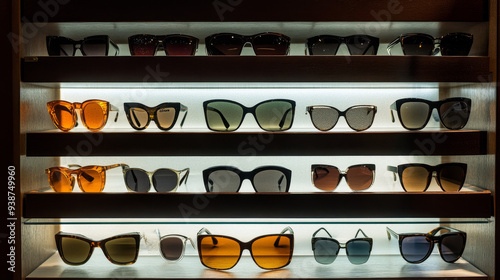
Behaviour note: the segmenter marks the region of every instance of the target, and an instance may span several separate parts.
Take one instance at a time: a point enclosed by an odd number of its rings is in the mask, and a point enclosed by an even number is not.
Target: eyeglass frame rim
[[[324,164],[312,164],[311,167],[311,179],[314,186],[319,189],[323,191],[326,191],[319,188],[315,185],[314,177],[314,173],[316,168],[336,168],[339,172],[339,179],[335,188],[330,191],[331,192],[335,191],[339,185],[343,177],[344,177],[345,181],[348,186],[353,192],[357,192],[364,191],[370,188],[374,184],[376,172],[376,165],[374,164],[357,164],[347,167],[345,171],[343,171],[337,167],[332,165]],[[365,189],[361,190],[356,190],[352,189],[348,182],[347,177],[347,172],[348,172],[350,168],[354,168],[357,167],[365,167],[369,169],[372,173],[372,181],[370,185],[370,186]]]
[[[130,192],[136,193],[140,193],[142,192],[131,190],[126,182],[126,173],[131,170],[138,170],[143,172],[148,175],[149,181],[148,193],[151,189],[152,184],[156,192],[161,193],[171,193],[176,191],[180,185],[185,184],[187,184],[188,177],[190,172],[190,168],[185,168],[181,170],[177,170],[169,168],[159,168],[151,172],[145,170],[141,168],[132,168],[128,166],[130,165],[126,164],[122,165],[122,170],[126,188]],[[176,186],[172,191],[166,192],[159,192],[156,188],[155,184],[152,180],[153,175],[160,170],[169,170],[174,172],[177,176],[177,181]],[[184,176],[180,177],[180,175],[185,172]]]
[[[290,37],[284,34],[277,32],[262,32],[257,34],[251,35],[243,35],[235,33],[225,32],[221,33],[218,33],[212,34],[206,37],[205,40],[205,44],[207,52],[207,55],[218,55],[216,54],[212,54],[212,51],[210,49],[211,40],[214,40],[214,37],[223,35],[230,36],[236,36],[243,40],[243,45],[242,43],[241,48],[240,52],[237,56],[241,55],[241,53],[246,43],[250,43],[251,44],[254,51],[255,53],[255,48],[253,42],[254,39],[259,36],[266,35],[273,35],[285,39],[287,45],[287,49],[285,53],[286,54],[280,54],[280,56],[283,55],[288,55],[290,50],[291,41]],[[257,55],[256,52],[255,55]]]
[[[181,112],[185,113],[181,121],[180,126],[182,128],[188,113],[188,107],[179,102],[165,102],[153,107],[150,107],[138,102],[124,102],[124,108],[127,119],[130,125],[136,130],[144,130],[148,127],[152,120],[154,121],[158,129],[165,131],[171,130],[175,125]],[[160,126],[157,113],[159,109],[166,108],[171,108],[175,109],[175,113],[174,118],[170,127],[164,128]],[[142,109],[146,111],[148,115],[148,120],[146,124],[143,128],[139,127],[136,127],[131,119],[131,112],[133,108],[138,108]],[[151,117],[153,113],[153,119]]]
[[[169,55],[165,47],[165,43],[163,40],[170,38],[183,38],[191,40],[193,44],[193,47],[191,51],[190,56],[195,55],[199,45],[199,39],[196,37],[190,35],[184,34],[177,34],[159,35],[155,35],[144,33],[146,34],[136,34],[128,37],[128,43],[131,56],[138,56],[134,54],[133,55],[133,50],[132,46],[135,44],[132,44],[132,40],[141,36],[144,37],[148,36],[153,37],[154,42],[156,46],[155,45],[155,50],[152,56],[156,55],[157,51],[162,51],[162,50],[158,48],[161,46],[165,52],[167,56],[172,56],[170,55]]]
[[[315,128],[321,131],[329,131],[335,127],[341,117],[343,117],[350,128],[356,131],[363,131],[369,129],[373,124],[377,110],[377,106],[373,105],[355,105],[351,106],[345,110],[343,111],[340,110],[332,106],[326,105],[312,105],[306,107],[306,114],[309,113],[310,117],[312,123]],[[374,111],[373,116],[371,119],[370,125],[366,128],[364,129],[357,129],[351,126],[346,116],[346,112],[352,109],[353,109],[357,107],[369,107]],[[316,108],[323,108],[332,109],[336,111],[337,111],[338,115],[337,119],[333,125],[328,129],[321,129],[317,127],[313,119],[312,112],[313,114],[314,109],[318,109]]]
[[[118,55],[120,50],[118,45],[108,36],[110,35],[94,35],[85,37],[81,40],[75,40],[68,37],[62,36],[46,36],[46,42],[47,50],[49,50],[50,40],[57,39],[63,39],[67,40],[73,44],[73,54],[70,56],[75,56],[77,48],[78,49],[79,49],[83,56],[87,56],[83,50],[82,47],[84,41],[89,39],[101,37],[104,38],[106,37],[107,41],[105,44],[106,52],[105,56],[116,56]],[[116,52],[114,55],[109,55],[109,47],[110,45],[114,47]],[[50,53],[49,52],[49,56],[61,56],[59,55],[50,55]],[[76,47],[79,43],[80,47],[78,48]]]
[[[330,35],[326,34],[321,34],[323,35],[318,35],[308,38],[305,43],[306,47],[306,51],[308,51],[310,55],[316,55],[312,53],[312,45],[316,43],[319,39],[326,38],[332,38],[339,39],[340,41],[339,45],[338,45],[334,55],[336,55],[340,46],[344,43],[347,47],[350,55],[352,55],[349,45],[346,42],[347,38],[360,37],[370,38],[370,43],[366,49],[361,55],[377,55],[380,42],[380,38],[365,34],[355,34],[347,36]],[[374,47],[374,54],[366,54],[370,47]]]
[[[342,243],[337,240],[338,239],[333,238],[329,232],[323,227],[320,228],[314,232],[311,238],[311,244],[313,252],[313,254],[316,260],[315,251],[315,246],[316,242],[321,240],[325,240],[333,242],[337,244],[339,248],[335,255],[335,257],[334,262],[340,251],[340,249],[344,249],[346,252],[347,257],[352,264],[355,264],[350,261],[349,254],[347,248],[347,244],[351,242],[360,241],[365,241],[369,243],[370,247],[368,253],[368,257],[367,262],[371,254],[371,253],[373,246],[373,238],[367,236],[361,228],[360,227],[356,233],[354,238],[350,239],[346,242]],[[327,233],[329,237],[316,237],[316,233],[317,234],[322,230],[323,230]],[[359,233],[363,234],[364,237],[357,237]],[[366,261],[362,263],[359,264],[367,263],[366,262]],[[319,263],[322,264],[324,263]]]

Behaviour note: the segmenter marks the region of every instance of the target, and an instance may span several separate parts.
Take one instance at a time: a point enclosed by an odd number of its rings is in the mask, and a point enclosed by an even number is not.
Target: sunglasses
[[[449,33],[439,38],[435,38],[431,35],[420,33],[414,33],[410,34],[404,34],[395,39],[388,45],[387,50],[390,55],[391,53],[391,49],[400,42],[404,55],[435,55],[440,52],[442,56],[466,56],[469,54],[473,41],[473,35],[468,33]],[[439,46],[435,48],[435,44],[439,44]]]
[[[119,110],[118,108],[106,101],[100,100],[88,100],[81,103],[77,102],[73,103],[61,100],[55,100],[47,103],[47,109],[52,121],[57,128],[65,132],[72,129],[78,125],[76,110],[80,110],[81,119],[84,126],[91,131],[99,131],[106,125],[110,111],[116,111],[117,113],[114,121],[116,122],[118,118]]]
[[[342,248],[346,250],[348,260],[353,264],[362,264],[367,262],[370,256],[373,244],[373,239],[368,237],[361,229],[358,229],[354,239],[350,239],[347,243],[341,243],[334,239],[332,237],[328,231],[324,228],[320,228],[313,234],[311,242],[312,242],[312,249],[314,253],[314,257],[317,262],[321,264],[330,264],[334,262],[337,257],[340,250]],[[330,237],[316,237],[316,234],[323,230]],[[358,238],[359,232],[365,237]]]
[[[295,101],[284,99],[278,99],[263,101],[250,108],[246,107],[239,103],[233,101],[220,99],[204,101],[203,105],[206,123],[209,129],[215,131],[234,131],[238,129],[243,121],[245,115],[249,113],[253,115],[260,128],[266,131],[284,131],[290,129],[293,123],[295,108]]]
[[[180,171],[164,168],[158,169],[153,172],[148,172],[142,169],[136,168],[131,168],[127,165],[122,165],[124,179],[127,189],[134,192],[149,192],[152,184],[157,192],[175,192],[181,183],[187,183],[187,179],[189,175],[190,169],[187,168]],[[181,177],[182,172],[185,174]]]
[[[411,98],[399,99],[390,105],[392,122],[395,122],[393,110],[397,112],[401,125],[406,129],[411,130],[419,130],[424,128],[427,124],[430,118],[433,109],[437,109],[439,120],[447,129],[456,130],[462,129],[467,123],[470,115],[471,107],[471,99],[467,98],[450,98],[439,101],[432,101],[416,98]],[[433,117],[437,120],[437,116]]]
[[[164,259],[170,262],[175,262],[179,261],[183,258],[186,244],[188,240],[195,249],[193,241],[188,237],[182,235],[176,234],[172,234],[161,236],[160,231],[156,228],[156,232],[160,240],[159,244],[160,249],[160,253]]]
[[[180,103],[163,103],[154,107],[149,107],[139,103],[124,103],[124,108],[128,121],[133,128],[137,130],[142,130],[148,127],[152,119],[155,122],[158,128],[162,130],[170,130],[175,124],[181,111],[185,113],[180,125],[182,127],[187,115],[188,107]]]
[[[165,51],[167,56],[187,56],[194,55],[198,47],[199,40],[197,38],[187,35],[180,34],[159,36],[144,34],[139,34],[128,37],[129,50],[132,56],[154,56],[157,51]]]
[[[52,167],[44,171],[48,176],[50,187],[56,192],[72,192],[74,187],[75,181],[73,174],[77,178],[79,187],[82,192],[102,192],[104,188],[106,180],[106,170],[112,169],[123,165],[125,164],[113,164],[115,165],[103,166],[91,165],[82,167],[78,165],[69,165],[69,167],[78,169],[71,169],[63,167]]]
[[[288,192],[290,186],[291,176],[292,172],[288,169],[276,166],[265,166],[257,168],[249,172],[244,172],[236,168],[229,166],[219,166],[210,168],[203,171],[203,176],[206,192],[238,192],[242,184],[243,180],[247,179],[251,181],[253,187],[256,192]]]
[[[78,48],[83,56],[115,56],[119,54],[119,47],[106,35],[99,35],[95,36],[91,36],[78,41],[66,37],[58,36],[46,36],[46,43],[49,56],[75,56],[77,48]]]
[[[257,237],[248,242],[242,242],[235,238],[222,235],[212,235],[206,228],[202,228],[198,233],[197,237],[198,251],[201,262],[204,266],[213,269],[222,270],[229,269],[235,266],[238,262],[244,249],[248,249],[255,263],[262,269],[277,269],[287,266],[290,262],[292,257],[294,244],[294,236],[293,231],[290,227],[286,227],[280,234],[270,234]],[[288,234],[284,233],[291,232]]]
[[[87,262],[90,258],[95,247],[100,247],[109,261],[114,264],[121,265],[126,265],[135,263],[138,257],[140,241],[140,234],[136,232],[135,233],[121,234],[98,241],[90,239],[82,235],[62,232],[58,232],[55,236],[56,245],[61,258],[67,265],[81,265]]]
[[[379,38],[374,37],[367,35],[353,35],[345,37],[336,36],[332,35],[320,35],[307,39],[306,47],[310,55],[336,55],[339,48],[341,44],[345,44],[349,51],[350,55],[376,55],[378,50],[379,44]]]
[[[394,181],[396,181],[396,174],[398,174],[403,189],[407,192],[423,192],[427,190],[434,174],[436,181],[443,191],[448,192],[460,191],[465,181],[467,169],[467,164],[463,163],[445,163],[434,166],[423,164],[419,164],[408,164],[398,165],[397,167],[391,166],[386,167],[388,171],[393,172]]]
[[[329,106],[317,105],[319,106],[310,106],[306,107],[306,113],[309,113],[313,125],[320,131],[327,131],[332,129],[337,123],[341,115],[345,118],[348,125],[351,129],[358,131],[362,131],[370,128],[373,123],[375,115],[377,111],[377,107],[372,105],[359,105],[351,107],[342,112],[333,107]]]
[[[230,33],[224,33],[214,34],[206,37],[205,42],[208,55],[240,55],[244,46],[248,43],[251,44],[256,55],[288,55],[290,43],[290,38],[283,34],[271,32],[267,32],[265,33],[261,33],[251,36],[246,36]]]
[[[359,191],[368,189],[373,183],[375,175],[375,164],[360,164],[348,167],[344,173],[335,166],[327,165],[311,165],[312,180],[313,184],[319,189],[325,191],[334,191],[344,176],[348,185],[353,191]]]
[[[387,227],[387,235],[389,240],[391,239],[391,235],[399,240],[400,253],[405,260],[410,263],[422,263],[430,256],[434,248],[434,244],[438,244],[439,251],[442,259],[446,262],[451,263],[456,262],[461,256],[465,248],[467,236],[465,232],[445,226],[441,226],[432,230],[428,233],[399,234]],[[449,231],[438,236],[435,235],[442,230],[446,230]]]

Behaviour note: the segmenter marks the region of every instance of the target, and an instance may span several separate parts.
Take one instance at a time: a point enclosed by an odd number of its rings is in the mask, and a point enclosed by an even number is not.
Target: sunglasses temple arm
[[[293,235],[294,233],[292,228],[288,226],[282,230],[280,234],[283,234],[288,231]],[[277,247],[279,247],[279,244],[281,236],[278,236],[275,242],[274,241],[274,246]]]
[[[134,118],[135,122],[141,126],[142,126],[141,123],[138,118],[133,109],[130,110],[130,111],[133,118]]]
[[[181,104],[181,108],[180,110],[181,112],[185,112],[185,113],[182,120],[181,121],[180,126],[182,127],[185,121],[186,117],[188,113],[188,107],[184,105]]]
[[[180,186],[182,183],[187,184],[187,180],[190,172],[190,170],[191,169],[188,168],[181,170],[180,174],[181,173],[185,172],[184,177],[183,175],[180,181],[179,184]]]
[[[119,108],[111,104],[110,103],[111,109],[111,111],[116,111],[117,113],[115,117],[114,122],[117,122],[119,114]]]
[[[427,234],[431,235],[435,236],[439,231],[443,230],[447,230],[451,232],[452,231],[456,231],[454,232],[460,231],[449,227],[443,226],[439,226],[441,227],[438,227],[434,229]]]
[[[193,248],[196,249],[196,247],[192,239],[188,237],[185,239],[189,240]]]
[[[401,42],[401,37],[399,37],[395,39],[387,46],[387,51],[389,55],[393,55],[391,53],[391,49],[396,45]]]
[[[115,56],[119,54],[119,48],[117,44],[115,43],[110,39],[109,40],[110,44],[114,47],[116,51]]]
[[[357,238],[359,233],[361,233],[365,238],[369,238],[368,237],[362,230],[363,229],[358,229],[357,234],[356,232],[355,238]]]
[[[326,232],[329,237],[332,238],[332,236],[330,234],[325,228],[322,227],[320,228],[314,232],[313,237],[315,237],[318,232],[322,230]]]
[[[220,117],[226,128],[227,129],[228,129],[230,125],[229,124],[225,117],[223,115],[220,111],[216,109],[211,107],[207,107],[207,110],[213,111],[213,112],[217,113]]]
[[[204,233],[209,234],[207,235],[212,235],[212,234],[208,229],[204,228],[203,228],[196,234],[199,235],[200,235]],[[212,239],[213,245],[217,245],[218,243],[217,239],[214,237],[210,238]]]
[[[396,181],[397,177],[396,175],[398,171],[397,167],[393,166],[387,166],[387,171],[389,171],[393,173],[393,180]]]
[[[284,124],[285,124],[286,118],[288,114],[292,109],[293,108],[291,108],[287,110],[284,114],[279,124],[280,128],[283,128]]]
[[[391,240],[391,236],[392,234],[395,238],[399,239],[399,234],[398,234],[391,229],[387,227],[386,226],[387,235],[389,240]]]
[[[397,111],[396,103],[395,102],[390,105],[391,119],[393,123],[395,122],[395,118],[394,115],[393,110],[396,111]]]
[[[159,239],[161,239],[160,229],[159,231],[159,229],[155,229],[155,233],[156,233]]]

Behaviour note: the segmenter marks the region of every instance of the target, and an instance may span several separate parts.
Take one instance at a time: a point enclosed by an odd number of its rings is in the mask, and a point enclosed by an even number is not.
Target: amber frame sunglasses
[[[197,235],[197,244],[200,260],[203,265],[209,268],[219,270],[224,270],[233,268],[239,261],[244,249],[249,250],[252,258],[257,265],[263,269],[278,269],[287,266],[290,262],[292,258],[294,246],[294,235],[293,231],[290,227],[286,227],[280,234],[275,234],[263,235],[255,238],[248,242],[244,242],[232,237],[221,235],[213,235],[206,228],[202,228]],[[286,248],[284,257],[280,255],[270,256],[269,253],[263,255],[261,250],[270,250],[265,247]],[[218,256],[211,256],[204,250],[217,250],[222,255]],[[281,240],[289,240],[288,245],[280,245]],[[221,244],[227,246],[220,248],[217,246]],[[226,258],[226,261],[221,261],[221,258]],[[263,246],[263,248],[257,248],[258,245]],[[274,263],[264,263],[270,261]],[[285,232],[291,232],[286,235]],[[269,247],[268,243],[272,244]]]
[[[83,235],[63,232],[62,231],[55,234],[55,241],[60,256],[64,263],[71,265],[83,265],[89,260],[95,247],[100,247],[108,260],[112,263],[118,265],[127,265],[135,263],[138,257],[141,235],[137,232],[135,232],[117,235],[101,240],[92,240]],[[106,245],[115,242],[119,239],[124,239],[126,238],[133,238],[135,242],[135,251],[133,256],[131,255],[129,259],[120,261],[114,253],[111,253],[111,248]],[[75,262],[68,259],[71,253],[65,252],[68,248],[65,249],[64,239],[67,238],[82,241],[88,244],[88,253],[84,254],[80,257],[81,261]],[[75,248],[82,250],[82,244],[78,245],[73,244]],[[118,251],[123,252],[123,245],[122,243]],[[72,257],[76,257],[74,251]]]
[[[50,187],[56,192],[72,192],[74,187],[75,181],[74,175],[76,176],[80,190],[83,192],[102,192],[105,186],[106,178],[106,170],[125,165],[126,164],[112,164],[114,165],[105,166],[91,165],[82,167],[78,165],[69,165],[70,168],[62,167],[52,167],[45,170],[45,172],[48,176]],[[94,186],[90,186],[96,179],[100,179],[97,183],[101,184]],[[59,185],[61,181],[62,175],[66,179],[63,185]],[[78,168],[76,169],[69,169],[71,168]],[[57,179],[56,176],[60,176]]]
[[[87,100],[81,103],[77,102],[72,103],[64,100],[55,100],[47,103],[47,109],[52,121],[57,128],[65,132],[69,131],[78,125],[76,110],[80,110],[80,115],[83,125],[88,129],[92,131],[99,131],[106,125],[110,111],[116,111],[117,113],[114,121],[117,121],[119,113],[119,109],[107,101],[101,100],[94,99],[90,100]],[[66,114],[62,113],[66,112]]]

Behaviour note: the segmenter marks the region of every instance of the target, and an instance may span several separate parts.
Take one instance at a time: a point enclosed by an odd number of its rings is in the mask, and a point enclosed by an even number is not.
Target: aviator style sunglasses
[[[48,176],[48,180],[51,187],[55,192],[72,192],[74,187],[75,181],[74,175],[77,179],[81,192],[102,192],[106,182],[106,170],[112,169],[123,165],[125,164],[113,164],[115,165],[103,166],[91,165],[82,167],[78,165],[69,165],[70,168],[60,167],[52,167],[44,171]],[[76,169],[69,169],[71,168],[78,168]]]
[[[342,115],[345,118],[348,125],[351,129],[358,131],[362,131],[370,128],[373,123],[375,115],[377,111],[377,107],[373,105],[357,105],[349,108],[344,111],[340,111],[334,107],[321,105],[314,106],[310,106],[306,107],[306,113],[309,113],[313,125],[320,131],[327,131],[333,129]]]
[[[466,56],[469,54],[473,41],[473,35],[468,33],[449,33],[439,38],[435,38],[431,35],[420,33],[413,33],[409,34],[403,34],[401,35],[390,43],[387,48],[388,53],[391,54],[391,49],[400,42],[404,55],[437,55],[440,51],[442,56]],[[436,43],[440,46],[435,47]]]
[[[251,44],[256,55],[288,55],[290,43],[290,38],[284,34],[271,32],[267,32],[250,36],[246,36],[232,33],[224,33],[214,34],[206,37],[205,42],[208,55],[240,55],[244,46],[248,43]]]
[[[181,111],[184,112],[184,116],[181,121],[180,126],[182,127],[187,115],[188,107],[180,103],[163,103],[153,107],[149,107],[139,103],[124,103],[124,108],[128,121],[133,128],[137,130],[142,130],[147,128],[151,120],[155,122],[158,128],[162,130],[170,130],[175,124]]]
[[[49,56],[75,56],[76,50],[80,50],[83,56],[115,56],[119,54],[119,47],[106,35],[99,35],[95,36],[91,36],[78,41],[66,37],[58,36],[46,36],[46,43]]]
[[[441,257],[445,262],[452,263],[456,262],[462,255],[465,248],[467,236],[465,232],[453,228],[442,226],[434,229],[428,233],[413,233],[399,234],[387,227],[387,235],[389,240],[391,239],[391,235],[398,239],[401,256],[409,263],[423,263],[431,254],[435,244],[437,244]],[[448,232],[436,236],[436,234],[444,229]]]
[[[307,39],[306,47],[310,55],[336,55],[339,48],[341,44],[346,44],[349,51],[350,55],[376,55],[378,51],[379,43],[379,38],[374,37],[367,35],[353,35],[345,37],[336,36],[332,35],[320,35]]]
[[[235,266],[238,262],[244,249],[249,250],[252,258],[257,265],[263,269],[276,269],[284,267],[288,265],[292,258],[294,246],[294,235],[293,231],[290,227],[286,227],[280,234],[270,234],[257,237],[248,242],[244,242],[232,237],[221,235],[213,235],[206,228],[202,228],[198,233],[197,238],[197,244],[199,256],[202,264],[208,268],[220,270],[230,269]]]
[[[191,169],[187,168],[179,171],[171,169],[165,168],[158,169],[153,172],[148,172],[142,169],[136,168],[131,168],[127,165],[122,165],[122,169],[125,183],[128,190],[135,192],[149,192],[152,183],[154,189],[158,192],[175,192],[180,184],[186,183]],[[182,172],[185,174],[181,177]]]
[[[159,237],[160,253],[164,259],[170,262],[175,262],[179,261],[183,258],[186,244],[188,240],[195,250],[195,246],[191,238],[178,234],[170,234],[161,236],[160,232],[157,228],[155,231]]]
[[[132,56],[154,56],[157,51],[165,51],[166,56],[187,56],[194,55],[198,47],[199,40],[196,38],[188,35],[178,34],[158,36],[147,34],[139,34],[128,37],[128,41],[130,52]]]
[[[368,189],[373,183],[375,175],[375,164],[360,164],[348,167],[344,173],[336,167],[329,165],[312,165],[311,168],[312,179],[313,183],[318,189],[326,191],[334,191],[344,176],[348,185],[353,191],[359,191]]]

